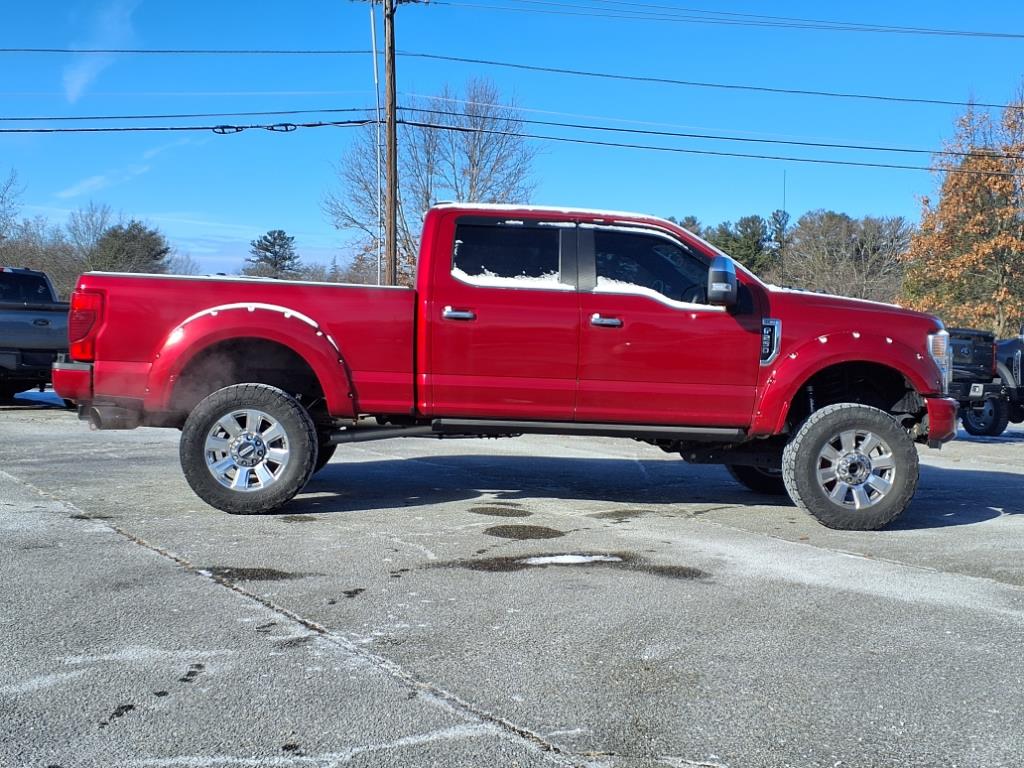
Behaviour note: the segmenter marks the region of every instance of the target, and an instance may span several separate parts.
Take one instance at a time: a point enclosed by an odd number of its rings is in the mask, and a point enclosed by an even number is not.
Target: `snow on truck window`
[[[597,292],[625,292],[651,296],[670,304],[706,304],[707,265],[678,245],[662,237],[636,232],[597,229],[594,234]]]
[[[557,230],[532,227],[514,227],[473,224],[458,224],[453,251],[452,275],[461,281],[480,286],[559,289],[574,290],[559,281],[559,235]]]

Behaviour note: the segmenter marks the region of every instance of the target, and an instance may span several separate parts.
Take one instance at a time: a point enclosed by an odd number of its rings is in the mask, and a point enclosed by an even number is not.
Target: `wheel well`
[[[170,410],[182,419],[204,398],[221,388],[242,383],[259,383],[277,387],[294,396],[310,411],[315,421],[328,420],[323,390],[315,373],[302,356],[281,343],[258,338],[237,338],[217,343],[203,350],[190,360],[176,379],[170,403]]]
[[[827,406],[839,403],[857,403],[874,407],[898,417],[910,415],[916,417],[924,411],[924,402],[913,386],[901,372],[881,364],[865,362],[849,362],[828,367],[811,376],[799,389],[793,398],[787,418],[787,428],[792,431],[815,411]]]

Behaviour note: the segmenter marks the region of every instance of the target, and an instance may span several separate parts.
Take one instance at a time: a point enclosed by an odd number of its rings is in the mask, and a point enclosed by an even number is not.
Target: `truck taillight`
[[[95,356],[95,339],[93,331],[101,315],[103,301],[101,295],[97,293],[75,291],[72,295],[68,323],[69,353],[72,360],[88,362],[93,360]]]

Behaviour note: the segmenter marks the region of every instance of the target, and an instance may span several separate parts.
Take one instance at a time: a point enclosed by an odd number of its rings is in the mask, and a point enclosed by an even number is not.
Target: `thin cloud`
[[[131,17],[140,0],[113,0],[100,8],[93,20],[91,32],[87,39],[79,44],[83,47],[110,48],[126,45],[135,37]],[[79,55],[63,71],[63,85],[66,98],[71,103],[75,103],[104,70],[114,62],[113,55]]]
[[[60,199],[69,199],[92,193],[119,184],[125,183],[142,175],[151,170],[151,165],[132,165],[127,167],[88,177],[67,188],[56,193],[56,197]]]

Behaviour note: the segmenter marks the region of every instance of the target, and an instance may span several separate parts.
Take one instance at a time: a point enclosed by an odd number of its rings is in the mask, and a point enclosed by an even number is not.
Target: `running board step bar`
[[[444,435],[486,435],[537,434],[634,438],[645,440],[674,440],[724,443],[745,441],[747,435],[746,430],[735,428],[697,427],[681,427],[658,425],[610,424],[571,422],[518,421],[441,418],[432,422],[433,433]]]

